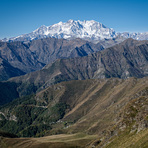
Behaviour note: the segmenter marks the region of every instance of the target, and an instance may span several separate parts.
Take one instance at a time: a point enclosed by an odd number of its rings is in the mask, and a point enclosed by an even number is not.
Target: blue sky
[[[123,32],[127,31],[132,32],[148,32],[148,0],[0,0],[0,39],[7,37],[12,37],[31,32],[36,29],[42,25],[48,26],[59,22],[60,21],[66,22],[70,19],[77,20],[94,20],[102,23],[106,26],[112,28],[118,32]]]

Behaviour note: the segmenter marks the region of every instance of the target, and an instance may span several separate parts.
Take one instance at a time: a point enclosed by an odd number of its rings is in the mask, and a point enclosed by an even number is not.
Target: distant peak
[[[87,20],[87,22],[98,23],[100,23],[95,21],[95,20]]]
[[[47,26],[43,25],[39,28],[47,28]]]
[[[66,22],[71,23],[76,22],[73,20],[71,19]]]
[[[9,38],[9,40],[16,41],[14,40],[21,41],[28,40],[26,41],[37,39],[50,37],[55,38],[60,38],[69,39],[80,38],[82,39],[99,41],[105,39],[110,39],[114,38],[118,36],[122,37],[126,39],[128,38],[132,38],[138,40],[147,40],[148,38],[148,33],[128,33],[130,32],[124,33],[126,32],[121,33],[117,33],[111,28],[106,27],[105,25],[101,23],[94,20],[76,20],[70,19],[66,22],[63,22],[61,21],[58,23],[48,26],[43,25],[37,29],[30,33],[22,35],[17,37]],[[2,41],[6,41],[4,38]]]
[[[133,44],[137,42],[138,44],[138,41],[132,38],[129,38],[127,39],[120,44],[130,46],[136,45],[135,44]]]
[[[94,20],[82,20],[84,21],[78,20],[76,21],[71,19],[66,22],[68,23],[72,23],[76,22],[83,23],[97,23],[102,24]]]
[[[136,40],[132,38],[129,38],[124,41],[125,42],[129,42],[136,41]]]

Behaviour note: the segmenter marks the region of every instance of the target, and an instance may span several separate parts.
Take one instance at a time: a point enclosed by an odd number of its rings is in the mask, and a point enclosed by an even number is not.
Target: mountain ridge
[[[115,32],[112,28],[108,28],[104,25],[101,23],[97,22],[93,20],[88,21],[86,20],[82,21],[78,20],[78,21],[73,20],[69,20],[66,22],[60,22],[56,24],[54,24],[50,26],[46,26],[44,25],[42,26],[30,33],[21,35],[16,37],[13,37],[8,39],[4,39],[1,41],[25,41],[34,40],[38,39],[51,37],[56,38],[72,39],[77,38],[81,38],[86,40],[95,41],[99,41],[103,39],[112,39],[118,36],[125,38],[125,39],[130,38],[136,39],[139,40],[147,40],[148,38],[148,32],[140,33],[133,33],[125,32],[121,33],[119,32]]]
[[[115,77],[123,79],[126,79],[130,77],[135,77],[140,78],[148,76],[148,56],[148,41],[137,41],[132,39],[128,39],[122,43],[119,44],[101,51],[99,51],[96,53],[91,54],[87,56],[68,59],[59,59],[54,62],[47,65],[41,70],[30,73],[23,76],[15,77],[8,80],[8,82],[13,82],[20,85],[17,86],[17,90],[19,90],[19,95],[21,96],[28,95],[32,93],[36,93],[36,91],[40,91],[52,85],[63,81],[76,80],[107,78]],[[133,47],[132,45],[131,47],[132,42],[136,42]]]
[[[99,135],[92,141],[90,140],[88,144],[89,146],[91,144],[90,148],[94,145],[97,147],[106,147],[106,145],[110,146],[114,139],[113,138],[118,138],[122,141],[122,145],[124,145],[124,139],[122,139],[122,134],[128,130],[128,134],[123,135],[128,137],[137,136],[140,132],[147,131],[147,126],[148,120],[147,116],[148,94],[148,78],[146,77],[141,79],[133,78],[125,79],[125,80],[117,78],[103,79],[79,80],[75,80],[66,82],[62,82],[51,86],[33,95],[23,97],[15,100],[7,104],[0,108],[0,119],[1,129],[11,133],[17,134],[18,136],[29,137],[37,137],[58,134],[60,139],[61,134],[74,134],[81,133],[91,135]],[[84,147],[86,147],[86,142],[84,142]]]
[[[35,139],[29,138],[16,138],[18,139],[5,138],[3,132],[0,142],[0,146],[4,147],[18,147],[22,146],[33,147],[50,147],[52,143],[54,147],[86,147],[90,148],[95,147],[102,147],[106,148],[130,146],[147,147],[148,125],[148,112],[147,108],[148,104],[148,41],[139,41],[129,38],[121,43],[97,52],[87,55],[87,52],[91,51],[93,46],[92,44],[86,43],[79,47],[73,48],[71,54],[83,55],[83,57],[75,57],[68,59],[58,59],[48,64],[43,68],[41,70],[26,74],[26,75],[13,78],[6,81],[0,82],[0,130],[16,134],[22,137],[36,137],[52,135],[54,136]],[[74,137],[70,142],[69,136]],[[38,47],[38,43],[34,46]],[[10,133],[5,136],[11,135]]]
[[[24,42],[19,41],[13,42],[0,42],[0,58],[7,62],[8,63],[13,67],[18,69],[24,73],[24,74],[27,73],[38,70],[42,68],[47,64],[51,63],[57,59],[63,59],[73,57],[85,56],[93,52],[95,52],[104,49],[104,47],[100,43],[96,44],[80,39],[69,40],[63,39],[49,38],[45,38],[43,39],[33,40],[26,43]],[[17,71],[15,75],[12,73],[11,75],[6,73],[5,77],[0,76],[0,80],[6,80],[10,77],[9,76],[13,75],[15,76],[19,75]],[[1,67],[0,67],[1,70],[3,68]]]

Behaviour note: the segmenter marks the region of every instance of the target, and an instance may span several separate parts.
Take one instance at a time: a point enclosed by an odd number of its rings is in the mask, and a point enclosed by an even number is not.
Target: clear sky
[[[36,29],[43,25],[49,26],[56,23],[60,21],[66,22],[70,19],[77,20],[94,20],[104,24],[104,25],[113,29],[118,32],[123,32],[127,31],[132,32],[148,32],[148,0],[0,0],[0,38],[17,36],[23,34],[31,32]]]

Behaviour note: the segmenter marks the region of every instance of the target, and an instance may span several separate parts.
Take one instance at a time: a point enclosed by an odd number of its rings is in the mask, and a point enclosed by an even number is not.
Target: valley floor
[[[107,148],[147,148],[148,146],[148,129],[145,130],[140,132],[136,134],[134,133],[130,133],[129,135],[128,131],[126,131],[122,132],[120,136],[116,136],[111,139],[102,146],[101,144],[100,146],[100,141],[98,137],[98,135],[87,135],[82,133],[72,134],[64,134],[48,136],[37,138],[4,138],[0,137],[0,147],[3,148],[96,148],[102,148],[100,147]]]
[[[87,143],[88,145],[98,137],[97,135],[88,135],[80,133],[77,134],[67,134],[69,135],[64,134],[48,136],[44,137],[36,138],[2,138],[1,136],[0,143],[0,147],[3,148],[37,148],[71,148],[78,147],[76,148],[83,147],[87,147]]]

